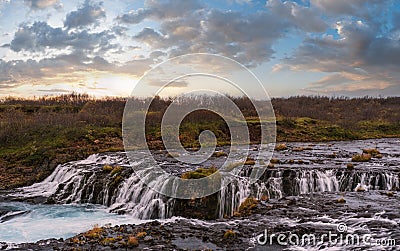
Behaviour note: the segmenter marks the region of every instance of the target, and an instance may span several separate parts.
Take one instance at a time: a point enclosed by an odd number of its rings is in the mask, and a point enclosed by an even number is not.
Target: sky
[[[212,53],[233,59],[249,68],[260,80],[271,97],[286,97],[296,95],[361,96],[400,96],[400,0],[270,0],[266,1],[246,0],[227,0],[211,1],[189,0],[150,0],[140,1],[118,0],[107,1],[81,0],[0,0],[0,96],[20,96],[27,97],[78,92],[98,96],[129,96],[137,82],[153,67],[171,58],[191,53]]]

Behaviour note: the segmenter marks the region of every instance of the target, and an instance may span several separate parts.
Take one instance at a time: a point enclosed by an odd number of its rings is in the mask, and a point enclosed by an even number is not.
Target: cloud
[[[54,28],[45,22],[36,22],[31,25],[25,24],[19,28],[17,32],[15,32],[14,37],[10,44],[11,49],[16,52],[22,51],[35,52],[43,51],[47,48],[58,49],[64,49],[69,47],[74,50],[82,50],[88,52],[95,50],[104,52],[116,47],[111,44],[111,40],[115,38],[115,34],[111,31],[106,30],[98,33],[89,33],[87,30],[70,32],[61,28]]]
[[[44,9],[50,7],[55,7],[57,8],[61,6],[59,0],[24,0],[24,3],[30,7],[31,8],[35,10],[40,9]]]
[[[135,10],[129,12],[129,13],[118,16],[117,18],[120,22],[130,24],[137,24],[141,22],[145,19],[153,19],[158,20],[178,18],[187,15],[191,15],[195,11],[203,8],[203,5],[197,0],[146,0],[144,4],[146,8],[142,8]]]
[[[315,9],[299,5],[295,2],[287,1],[283,2],[280,0],[269,0],[266,5],[274,14],[289,21],[295,26],[303,30],[311,32],[322,32],[326,30],[328,26]]]
[[[319,81],[312,83],[308,86],[309,90],[338,92],[338,91],[377,90],[381,90],[400,84],[400,74],[397,67],[400,63],[400,46],[396,37],[390,34],[378,35],[380,27],[376,25],[359,21],[341,21],[336,23],[335,27],[339,36],[336,40],[333,36],[327,35],[320,37],[310,37],[303,42],[295,51],[293,55],[284,60],[287,66],[291,67],[292,70],[299,70],[325,72],[334,74],[323,78]]]
[[[164,47],[165,46],[163,42],[164,38],[163,35],[151,28],[145,28],[132,38],[134,38],[137,41],[145,43],[154,48],[158,48],[160,49]]]
[[[41,89],[37,90],[40,92],[53,93],[71,93],[71,90],[64,89],[58,88],[53,88],[51,89]]]
[[[146,19],[155,21],[159,23],[158,28],[145,28],[132,37],[135,41],[148,45],[151,50],[165,50],[169,57],[173,57],[189,53],[215,53],[232,58],[249,67],[254,67],[270,60],[274,55],[273,45],[280,39],[286,36],[290,30],[321,32],[327,29],[327,25],[314,9],[302,6],[292,2],[282,2],[278,0],[269,0],[264,9],[249,13],[211,9],[196,0],[184,1],[154,0],[147,0],[144,7],[119,16],[117,20],[121,23],[128,24],[137,24]]]
[[[25,61],[23,60],[17,60],[5,61],[0,59],[0,88],[14,88],[25,84],[34,85],[48,85],[62,83],[77,83],[85,79],[87,72],[92,74],[101,72],[111,74],[126,74],[131,76],[140,77],[146,71],[150,69],[150,65],[154,62],[152,59],[146,59],[132,60],[120,65],[114,64],[99,56],[90,57],[78,52],[60,55],[50,58],[46,58],[38,61],[30,59]]]
[[[333,0],[310,0],[310,4],[318,8],[324,12],[333,15],[365,15],[368,11],[368,9],[372,4],[375,8],[383,5],[385,1],[379,0],[337,0],[331,1]],[[385,2],[390,2],[389,0]]]
[[[188,82],[184,81],[174,81],[172,82],[164,81],[161,79],[157,80],[155,80],[147,83],[148,85],[158,87],[162,87],[166,85],[168,83],[167,88],[170,87],[174,87],[179,88],[186,87],[190,84]]]
[[[95,3],[90,0],[85,0],[84,4],[79,8],[75,11],[73,11],[68,14],[67,15],[63,25],[69,29],[73,28],[82,27],[98,23],[99,19],[105,18],[106,17],[106,13],[103,7],[102,6],[102,2],[98,3]]]
[[[236,12],[215,10],[215,9],[209,11],[198,9],[187,16],[183,15],[170,19],[161,20],[158,31],[152,28],[145,28],[134,36],[133,39],[141,43],[145,43],[153,50],[158,50],[163,49],[172,57],[188,53],[196,53],[201,52],[216,53],[233,58],[248,66],[254,66],[269,60],[274,52],[272,48],[273,43],[285,36],[286,30],[291,27],[287,22],[268,12],[260,12],[247,15]],[[170,12],[168,16],[174,16]]]

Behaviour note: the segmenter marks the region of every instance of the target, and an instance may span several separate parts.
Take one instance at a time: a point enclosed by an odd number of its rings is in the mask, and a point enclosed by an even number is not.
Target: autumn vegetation
[[[26,99],[11,97],[0,99],[0,189],[22,186],[43,180],[53,171],[57,164],[84,158],[93,153],[123,150],[121,125],[124,107],[126,102],[126,98],[105,98],[99,99],[83,94],[73,94]],[[350,98],[300,97],[278,98],[272,100],[277,120],[277,140],[282,142],[295,141],[321,141],[361,139],[387,137],[400,137],[400,97],[380,98]],[[203,130],[210,130],[215,134],[219,145],[230,143],[229,129],[223,119],[214,113],[201,110],[189,114],[183,121],[180,128],[180,140],[185,147],[197,148],[199,144],[198,137]],[[146,124],[146,135],[149,147],[155,149],[163,148],[160,126],[163,113],[170,103],[170,99],[155,98],[147,115]],[[246,98],[232,98],[247,119],[251,141],[255,143],[260,140],[260,121],[254,119],[257,114],[250,100]]]

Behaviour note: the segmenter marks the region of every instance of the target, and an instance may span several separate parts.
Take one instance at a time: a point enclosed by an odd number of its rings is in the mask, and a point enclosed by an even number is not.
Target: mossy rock
[[[283,143],[278,145],[275,147],[276,152],[277,151],[283,151],[288,149],[287,145]]]
[[[367,154],[361,153],[363,154],[358,154],[353,156],[352,158],[352,162],[369,162],[371,160],[372,156],[371,154]]]
[[[107,165],[103,166],[102,170],[105,172],[110,173],[114,168],[114,167],[110,165]]]
[[[239,212],[241,216],[248,216],[254,213],[255,208],[256,209],[259,202],[258,200],[253,197],[249,197],[244,201],[243,201],[239,207],[238,213]]]
[[[223,238],[226,239],[233,238],[237,235],[236,234],[233,230],[228,230],[224,233]]]
[[[199,168],[194,171],[187,172],[182,174],[181,177],[183,179],[199,179],[207,177],[218,171],[219,170],[215,167],[212,167],[208,168]]]
[[[115,166],[110,173],[110,176],[113,176],[118,173],[122,172],[123,168],[120,166]]]
[[[253,158],[249,157],[248,156],[244,164],[245,165],[255,165],[256,163],[256,162]]]
[[[374,157],[378,155],[381,155],[380,151],[378,149],[374,148],[370,149],[363,149],[363,153],[365,154],[369,154],[373,156]]]
[[[214,152],[212,156],[215,157],[223,157],[229,155],[223,151],[217,151],[215,152]]]
[[[340,204],[346,203],[346,200],[342,197],[336,200],[337,203],[342,203]]]

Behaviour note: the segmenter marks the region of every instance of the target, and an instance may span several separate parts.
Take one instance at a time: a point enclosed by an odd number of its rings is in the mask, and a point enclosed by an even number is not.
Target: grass
[[[104,233],[104,229],[103,229],[97,225],[95,225],[94,228],[88,231],[83,234],[86,238],[93,239],[97,239]]]
[[[121,123],[125,100],[121,98],[99,100],[80,94],[73,94],[56,97],[50,97],[33,100],[7,98],[0,101],[0,190],[18,187],[41,181],[49,175],[58,164],[85,158],[94,153],[123,150]],[[302,142],[346,140],[389,137],[400,137],[399,106],[400,98],[376,99],[367,98],[359,99],[329,99],[322,97],[295,97],[286,99],[272,99],[277,117],[277,140],[281,142],[304,141]],[[179,139],[184,147],[198,149],[200,145],[198,137],[203,130],[211,130],[216,137],[218,146],[229,144],[231,140],[229,129],[223,119],[216,115],[203,110],[196,113],[191,113],[181,123]],[[157,105],[151,108],[147,116],[146,134],[150,149],[163,149],[160,126],[162,113],[169,101],[159,99]],[[251,142],[256,143],[260,141],[260,123],[271,123],[272,120],[259,121],[248,106],[248,99],[233,100],[244,112]],[[364,149],[375,158],[384,157],[372,149]],[[279,143],[276,150],[286,150],[287,146]],[[216,153],[216,157],[223,157],[225,153]],[[309,149],[308,148],[291,149],[297,151]],[[113,172],[105,167],[105,172]]]

